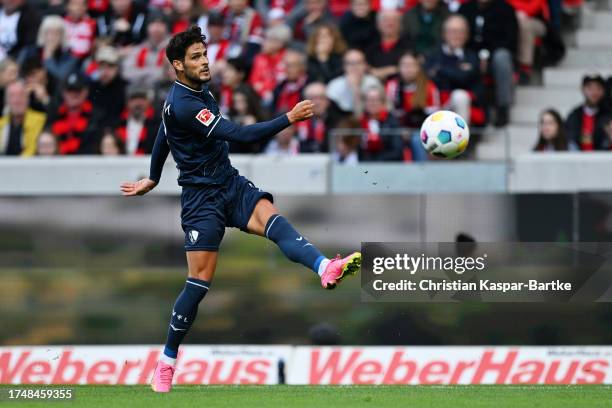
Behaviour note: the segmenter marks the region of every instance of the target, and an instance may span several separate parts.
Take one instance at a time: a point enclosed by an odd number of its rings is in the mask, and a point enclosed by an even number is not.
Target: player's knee
[[[191,278],[195,278],[197,279],[206,281],[211,282],[215,271],[208,268],[194,269],[190,268],[188,276]]]

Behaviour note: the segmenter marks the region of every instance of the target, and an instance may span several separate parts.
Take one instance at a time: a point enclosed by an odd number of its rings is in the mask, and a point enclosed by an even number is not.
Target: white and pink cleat
[[[345,258],[341,258],[340,255],[330,261],[325,270],[321,276],[321,284],[324,289],[333,289],[341,282],[344,277],[356,274],[361,265],[361,252],[355,252]]]
[[[165,393],[170,392],[172,388],[172,384],[173,376],[175,372],[175,367],[162,361],[158,361],[158,363],[155,369],[151,383],[153,391],[161,393]]]

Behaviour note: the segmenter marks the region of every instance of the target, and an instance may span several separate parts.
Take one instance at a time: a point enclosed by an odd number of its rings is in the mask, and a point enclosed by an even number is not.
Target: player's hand
[[[123,182],[121,185],[122,196],[130,196],[143,195],[152,190],[157,184],[156,182],[148,178],[144,178],[136,182]]]
[[[291,124],[311,118],[313,115],[313,110],[314,104],[309,100],[305,100],[296,104],[292,110],[287,113],[288,118]]]

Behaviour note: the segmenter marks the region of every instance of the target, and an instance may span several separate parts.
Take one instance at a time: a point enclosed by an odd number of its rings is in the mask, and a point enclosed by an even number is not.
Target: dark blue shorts
[[[226,227],[236,227],[246,232],[248,222],[258,201],[263,198],[273,202],[273,197],[269,192],[264,192],[243,176],[236,174],[228,179],[224,186],[183,186],[181,198],[182,209],[181,214],[181,222],[185,237],[185,247],[186,251],[202,250],[217,251],[223,237]]]

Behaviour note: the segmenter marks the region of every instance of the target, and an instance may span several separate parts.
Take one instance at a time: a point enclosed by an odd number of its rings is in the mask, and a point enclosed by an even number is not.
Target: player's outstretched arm
[[[169,148],[166,137],[165,129],[163,123],[161,123],[159,128],[154,145],[151,158],[150,175],[148,178],[144,178],[136,182],[123,182],[121,185],[121,191],[124,196],[132,196],[143,195],[152,190],[158,183],[161,177],[163,166],[169,153]]]
[[[242,126],[225,119],[220,116],[214,116],[206,109],[202,109],[194,115],[195,119],[188,117],[185,118],[186,123],[191,124],[192,129],[203,132],[205,136],[223,140],[246,143],[253,142],[272,136],[294,123],[308,119],[313,116],[313,106],[312,102],[308,100],[304,100],[295,105],[293,109],[289,112],[269,121],[257,123],[252,125]]]

